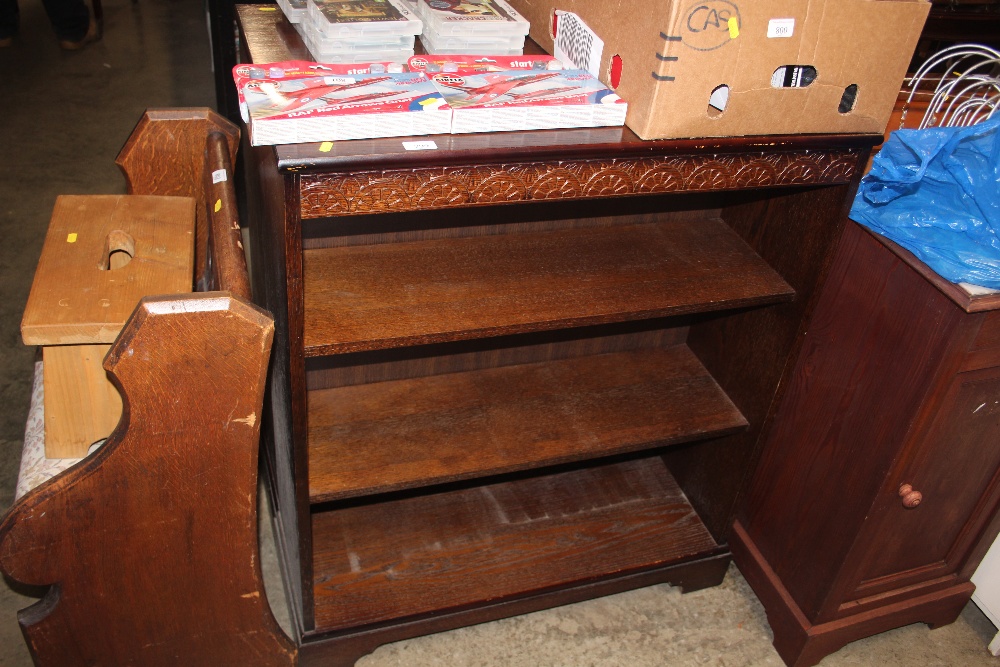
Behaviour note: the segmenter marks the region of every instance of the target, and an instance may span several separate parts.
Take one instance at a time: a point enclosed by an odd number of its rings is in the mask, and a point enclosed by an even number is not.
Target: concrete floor
[[[61,53],[39,3],[22,2],[22,31],[12,47],[0,50],[0,75],[7,99],[0,120],[0,145],[6,156],[0,167],[0,383],[0,400],[7,408],[0,417],[0,511],[6,510],[12,500],[28,402],[34,350],[20,344],[19,323],[56,194],[103,194],[124,192],[124,182],[113,160],[145,107],[214,105],[214,90],[203,4],[179,0],[104,0],[106,27],[105,40],[77,53]],[[760,604],[734,567],[721,587],[684,595],[669,586],[657,586],[562,608],[385,646],[358,662],[361,667],[586,666],[782,665],[770,644],[770,632]],[[998,665],[984,648],[996,630],[971,602],[957,623],[934,631],[917,624],[854,643],[823,661],[822,665],[878,665],[882,667],[926,665]],[[32,664],[16,623],[16,611],[32,602],[0,581],[0,666],[21,667]],[[275,581],[276,572],[266,536],[262,558],[269,582]],[[286,618],[280,597],[273,601],[278,618]]]

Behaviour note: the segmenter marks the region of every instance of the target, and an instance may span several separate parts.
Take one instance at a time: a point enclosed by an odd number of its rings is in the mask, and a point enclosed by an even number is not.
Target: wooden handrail
[[[251,295],[245,254],[242,241],[233,176],[232,162],[228,151],[227,138],[219,131],[210,131],[207,136],[205,152],[204,183],[206,217],[209,221],[206,256],[208,260],[202,284],[198,286],[200,291],[217,290],[227,291],[249,300]]]

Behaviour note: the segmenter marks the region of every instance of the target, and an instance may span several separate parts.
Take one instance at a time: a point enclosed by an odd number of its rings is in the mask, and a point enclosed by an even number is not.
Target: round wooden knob
[[[914,490],[910,484],[902,484],[899,489],[899,495],[902,499],[903,506],[908,509],[914,508],[920,504],[922,500],[922,494],[918,491]]]

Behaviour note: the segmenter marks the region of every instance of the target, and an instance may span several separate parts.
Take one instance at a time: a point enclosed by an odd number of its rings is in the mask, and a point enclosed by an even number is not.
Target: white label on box
[[[568,68],[577,69],[585,69],[598,78],[604,45],[603,41],[574,13],[557,10],[556,34],[553,55]]]
[[[435,150],[438,148],[435,141],[404,141],[402,144],[405,150],[411,151],[422,150]]]
[[[219,169],[212,172],[212,180],[213,184],[227,181],[227,173],[225,169]]]
[[[767,34],[767,38],[789,38],[793,36],[794,32],[795,22],[795,18],[778,18],[769,20]]]

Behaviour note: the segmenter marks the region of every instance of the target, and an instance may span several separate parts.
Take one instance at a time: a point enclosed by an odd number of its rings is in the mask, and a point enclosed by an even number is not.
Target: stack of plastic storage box
[[[293,24],[297,24],[303,21],[307,14],[307,7],[308,0],[277,0],[277,3],[289,22]]]
[[[523,53],[525,38],[529,31],[529,22],[525,19],[504,0],[417,0],[417,10],[424,24],[420,39],[428,54],[446,54],[519,55]]]
[[[296,26],[314,59],[321,62],[335,63],[404,62],[414,53],[415,36],[421,33],[422,23],[405,0],[307,0],[306,14]],[[286,10],[286,16],[292,17]]]

